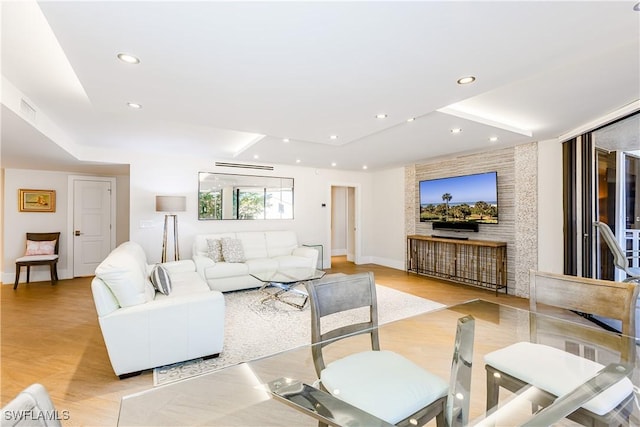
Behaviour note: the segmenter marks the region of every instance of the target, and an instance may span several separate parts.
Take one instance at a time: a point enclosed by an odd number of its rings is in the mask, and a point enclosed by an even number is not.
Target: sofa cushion
[[[160,265],[156,265],[151,272],[150,279],[155,289],[165,295],[169,295],[171,293],[172,289],[171,277],[166,269]]]
[[[249,274],[248,267],[246,263],[233,263],[221,262],[214,265],[206,269],[205,274],[206,278],[209,279],[222,278],[238,276],[245,276]]]
[[[184,295],[190,295],[196,293],[207,293],[211,292],[210,288],[197,272],[192,271],[190,272],[181,272],[177,274],[171,272],[172,291],[171,291],[170,295],[157,294],[156,301],[165,298],[178,298]]]
[[[269,257],[266,244],[265,236],[265,232],[239,232],[235,234],[242,242],[246,259],[265,258]]]
[[[291,255],[294,248],[298,247],[297,237],[294,231],[266,231],[265,236],[266,244],[268,253],[267,256],[271,258],[284,255]]]
[[[247,260],[246,264],[248,267],[249,274],[254,273],[258,273],[268,271],[276,271],[278,268],[278,263],[276,260],[269,258],[263,258],[259,259],[255,259]]]
[[[208,251],[207,249],[207,256],[215,262],[223,262],[223,257],[221,241],[220,239],[206,239]]]
[[[297,256],[290,255],[288,256],[280,256],[271,258],[278,263],[278,268],[301,267],[315,267],[315,263],[314,265],[309,258]]]
[[[95,273],[109,288],[114,295],[121,307],[125,307],[142,304],[154,298],[148,294],[147,284],[151,285],[147,278],[143,273],[139,264],[135,256],[132,256],[131,251],[115,249],[96,269]]]
[[[222,254],[225,262],[230,263],[242,263],[246,261],[245,254],[242,242],[238,239],[226,238],[221,239],[222,249]]]

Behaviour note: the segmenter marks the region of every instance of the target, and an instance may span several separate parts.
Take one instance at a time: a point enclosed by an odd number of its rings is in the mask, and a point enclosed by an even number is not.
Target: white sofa
[[[143,248],[135,242],[126,242],[117,247],[96,269],[96,275],[91,285],[100,326],[114,372],[121,378],[134,375],[144,370],[181,361],[218,355],[223,350],[225,305],[223,294],[211,290],[196,271],[194,261],[186,260],[161,264],[168,273],[172,289],[168,296],[156,291],[150,280],[150,274],[153,266],[148,265]]]
[[[259,287],[263,283],[251,276],[251,273],[275,271],[284,267],[304,267],[313,268],[317,265],[318,251],[314,248],[299,246],[296,234],[292,231],[257,231],[253,232],[243,232],[196,235],[192,254],[198,272],[206,281],[211,289],[223,292]],[[209,253],[209,246],[207,240],[220,240],[224,238],[239,239],[244,253],[245,262],[238,262],[214,261]]]

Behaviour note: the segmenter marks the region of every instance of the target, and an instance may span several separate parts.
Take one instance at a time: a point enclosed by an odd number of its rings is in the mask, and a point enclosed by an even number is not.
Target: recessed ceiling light
[[[367,165],[363,165],[362,168],[364,170],[368,169],[368,166]]]
[[[297,160],[294,162],[299,163],[302,161],[300,159],[295,159]]]
[[[284,137],[283,142],[287,143],[290,142],[290,139],[288,138],[285,138]]]
[[[456,133],[461,133],[462,131],[462,129],[460,128],[453,128],[452,130],[451,128],[451,133],[458,134]]]
[[[129,102],[127,104],[130,108],[137,109],[141,109],[142,107],[142,105],[137,103]]]
[[[491,142],[496,142],[498,141],[498,137],[494,136],[492,137],[490,137],[489,140]]]
[[[332,140],[335,140],[339,137],[336,135],[331,135],[329,138]]]
[[[640,12],[640,2],[638,3],[636,3],[633,8],[634,11],[636,11]]]
[[[477,79],[473,76],[466,76],[458,79],[457,82],[458,84],[463,85],[472,83]]]
[[[414,119],[416,118],[412,117],[408,119],[407,118],[407,122],[412,122],[416,120]]]
[[[254,159],[258,159],[259,157],[258,153],[257,155],[256,153],[253,157]]]
[[[338,164],[336,162],[332,162],[331,165],[333,167],[334,167]]]
[[[138,64],[140,63],[140,59],[132,55],[124,53],[119,53],[117,56],[120,60],[126,63],[131,64]]]
[[[381,113],[382,114],[377,114],[375,117],[378,119],[384,119],[388,117],[387,114]]]

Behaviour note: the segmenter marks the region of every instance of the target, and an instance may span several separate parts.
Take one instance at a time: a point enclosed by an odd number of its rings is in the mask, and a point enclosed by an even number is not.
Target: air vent
[[[36,112],[35,108],[31,106],[28,102],[23,99],[21,99],[20,106],[20,110],[24,117],[33,122],[35,122],[36,118]]]
[[[234,163],[221,162],[217,162],[216,161],[215,166],[223,167],[236,168],[249,169],[264,170],[273,171],[275,167],[271,166],[259,165],[246,164]]]

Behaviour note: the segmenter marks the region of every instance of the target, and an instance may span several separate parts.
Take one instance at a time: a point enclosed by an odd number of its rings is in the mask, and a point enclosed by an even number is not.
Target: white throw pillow
[[[246,261],[243,248],[242,243],[239,239],[227,238],[222,238],[221,245],[222,243],[222,251],[223,257],[225,262],[234,263],[242,263]]]
[[[207,256],[215,262],[223,262],[222,245],[220,239],[206,239],[208,251],[207,249]]]
[[[160,265],[156,265],[152,270],[150,277],[155,289],[165,295],[169,295],[172,290],[172,286],[171,279],[168,272],[164,267]]]

